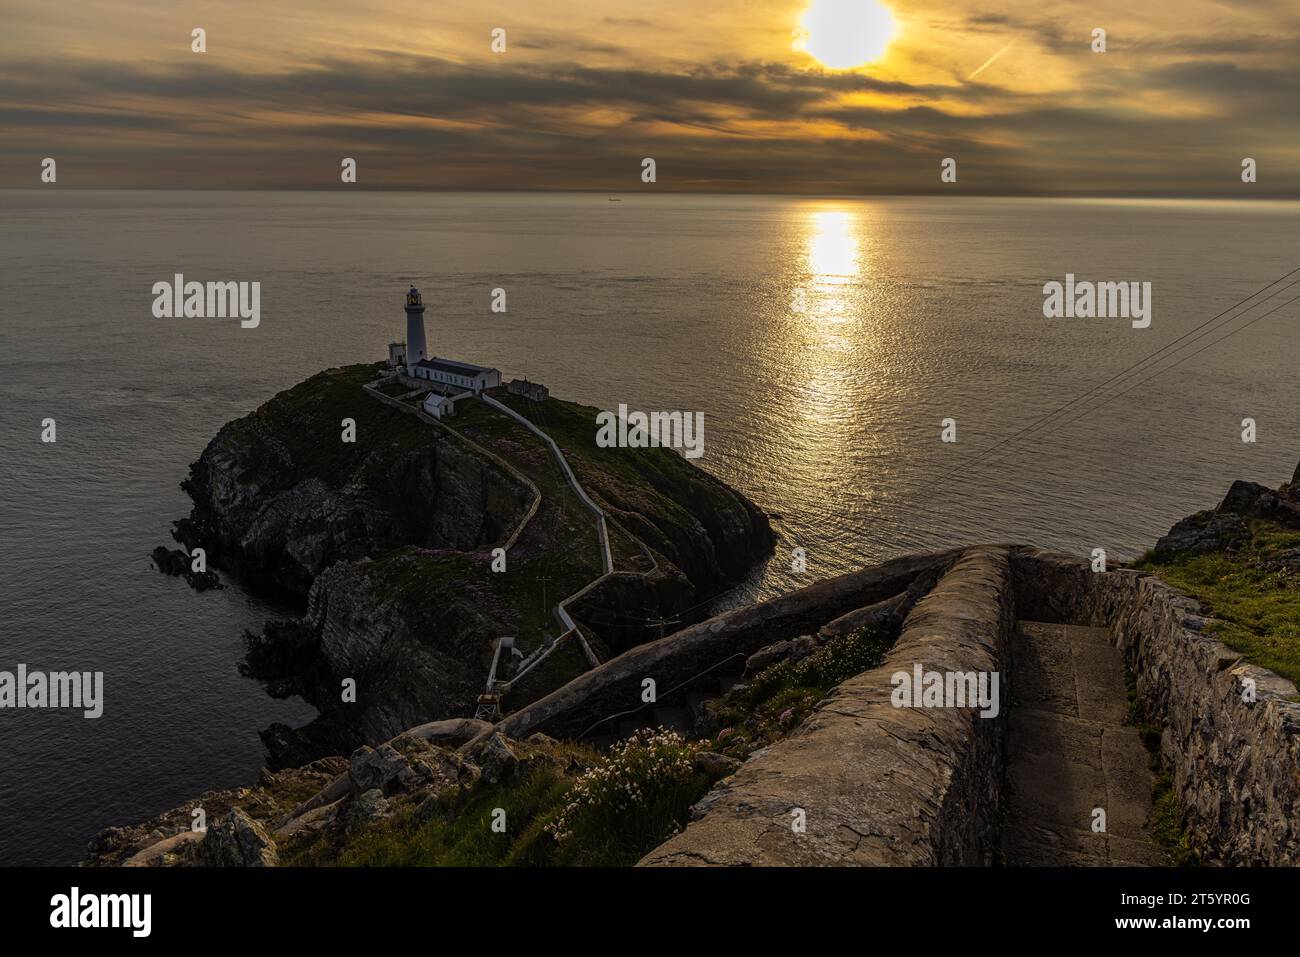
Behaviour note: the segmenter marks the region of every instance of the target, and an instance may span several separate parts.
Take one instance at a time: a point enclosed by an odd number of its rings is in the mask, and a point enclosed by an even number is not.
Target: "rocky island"
[[[436,422],[418,411],[425,392],[391,380],[370,395],[362,388],[382,375],[382,366],[365,365],[326,371],[278,395],[250,415],[226,425],[203,452],[183,486],[194,502],[192,515],[177,524],[176,537],[189,548],[204,547],[215,565],[232,571],[248,586],[286,594],[304,604],[302,617],[269,623],[261,634],[249,634],[245,670],[279,695],[300,694],[321,711],[307,729],[269,728],[263,735],[275,768],[387,739],[422,721],[473,715],[500,637],[516,639],[498,674],[509,679],[519,662],[545,649],[565,631],[553,605],[593,584],[567,608],[579,630],[511,689],[505,704],[516,708],[616,653],[659,634],[658,621],[676,619],[737,582],[771,552],[774,538],[767,519],[750,501],[668,449],[601,449],[594,444],[594,410],[550,398],[538,403],[496,390],[498,400],[547,427],[583,488],[606,515],[612,574],[603,575],[598,529],[540,437],[482,402],[463,403],[457,416]],[[354,700],[343,701],[342,684],[355,682]],[[345,419],[352,423],[354,441],[340,439]]]
[[[226,563],[306,597],[306,614],[249,637],[248,671],[321,707],[321,718],[302,732],[271,729],[272,763],[254,787],[205,794],[142,825],[107,830],[91,844],[87,864],[144,866],[405,865],[1111,865],[1300,863],[1300,561],[1300,474],[1279,489],[1237,481],[1217,507],[1183,519],[1141,561],[1120,568],[1027,545],[982,545],[905,556],[692,623],[689,611],[772,549],[771,529],[753,504],[673,455],[613,457],[589,444],[591,411],[550,400],[536,414],[610,521],[615,572],[603,574],[588,511],[565,499],[563,474],[547,479],[545,448],[504,418],[473,408],[443,433],[414,418],[357,418],[358,432],[373,432],[367,452],[312,442],[307,423],[339,421],[373,368],[325,372],[222,431],[187,482],[196,508],[177,536],[215,545]],[[971,706],[898,704],[899,675],[1000,677],[1001,698]],[[566,633],[520,574],[516,592],[492,588],[490,552],[515,527],[510,567],[538,562],[567,595],[576,626]],[[530,637],[506,669],[499,714],[467,717],[502,631]],[[352,712],[328,702],[343,677],[355,675],[360,694]],[[676,616],[671,633],[659,636],[656,624]],[[207,831],[191,825],[201,808]]]

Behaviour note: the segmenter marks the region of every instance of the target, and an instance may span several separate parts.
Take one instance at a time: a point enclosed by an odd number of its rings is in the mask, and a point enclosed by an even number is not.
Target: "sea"
[[[658,194],[351,192],[0,190],[0,669],[103,671],[104,713],[0,709],[0,864],[74,864],[100,828],[136,823],[210,789],[254,783],[264,755],[256,732],[271,722],[305,723],[313,711],[301,700],[275,700],[237,672],[242,632],[288,611],[237,587],[200,594],[152,569],[149,553],[189,509],[178,483],[220,426],[323,368],[385,358],[387,343],[404,335],[403,294],[412,283],[424,292],[429,351],[546,384],[555,396],[607,409],[704,413],[704,455],[694,461],[767,509],[780,538],[774,557],[714,607],[762,598],[905,552],[963,543],[1028,542],[1117,561],[1137,557],[1184,514],[1214,505],[1238,477],[1276,485],[1290,478],[1300,456],[1296,361],[1300,353],[1297,244],[1300,204],[1288,202],[955,198],[805,198]],[[155,285],[183,279],[260,283],[260,321],[154,317]],[[1150,326],[1137,329],[1129,318],[1046,318],[1044,285],[1087,282],[1150,283]]]

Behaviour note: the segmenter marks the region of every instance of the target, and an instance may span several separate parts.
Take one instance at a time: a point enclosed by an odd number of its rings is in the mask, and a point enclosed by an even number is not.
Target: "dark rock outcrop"
[[[203,545],[214,562],[241,574],[249,583],[306,597],[319,573],[339,561],[355,561],[405,545],[464,550],[478,548],[503,538],[523,516],[531,501],[531,490],[510,473],[454,436],[381,406],[363,394],[358,383],[347,384],[356,397],[344,410],[357,420],[358,441],[351,445],[339,442],[338,422],[317,406],[335,401],[339,388],[326,372],[276,397],[250,415],[227,424],[208,445],[181,486],[195,503],[188,521],[178,524],[176,535],[188,545]]]
[[[190,555],[183,549],[170,550],[163,546],[157,546],[150,555],[158,570],[169,577],[183,577],[189,585],[199,592],[223,588],[219,577],[212,571],[195,571]]]
[[[710,751],[700,751],[694,757],[693,762],[695,769],[701,772],[711,781],[716,781],[734,774],[741,766],[741,762],[736,758]]]
[[[1300,506],[1294,499],[1295,483],[1280,492],[1258,483],[1239,480],[1233,482],[1224,498],[1215,509],[1199,512],[1180,520],[1155,544],[1154,555],[1161,556],[1182,552],[1192,554],[1235,549],[1249,539],[1249,520],[1264,519],[1291,528],[1300,528]]]
[[[1154,553],[1158,556],[1181,552],[1191,554],[1225,550],[1237,547],[1249,537],[1249,528],[1240,514],[1205,511],[1187,517],[1176,523],[1167,534],[1159,539],[1154,548]]]
[[[1234,482],[1216,510],[1220,514],[1235,514],[1245,518],[1264,519],[1277,522],[1288,527],[1300,524],[1300,507],[1278,492],[1258,483],[1238,480]]]
[[[241,809],[236,808],[230,811],[222,821],[208,828],[207,833],[200,846],[199,861],[205,867],[273,867],[279,865],[276,844],[262,825],[252,819]]]
[[[496,784],[511,774],[517,766],[517,758],[507,741],[500,733],[493,732],[467,746],[464,755],[480,767],[483,778],[490,783]]]

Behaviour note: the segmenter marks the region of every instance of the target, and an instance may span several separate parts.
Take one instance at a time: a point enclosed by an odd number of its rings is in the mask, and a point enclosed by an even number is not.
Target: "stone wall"
[[[642,679],[654,678],[661,700],[685,683],[725,674],[724,665],[738,671],[750,654],[773,642],[817,631],[824,623],[845,613],[899,594],[919,576],[946,568],[960,553],[952,551],[905,556],[856,572],[829,579],[767,601],[726,612],[664,638],[631,649],[502,720],[497,728],[509,737],[522,738],[538,730],[557,737],[581,735],[596,721],[641,707]]]
[[[839,685],[795,734],[750,758],[735,774],[718,785],[696,808],[696,820],[640,862],[653,866],[709,865],[985,865],[991,863],[1000,827],[1006,694],[997,717],[983,718],[972,708],[899,708],[891,703],[891,675],[920,663],[926,671],[1001,672],[1006,669],[1013,615],[1007,548],[968,549],[907,618],[901,636],[883,665]],[[799,834],[792,827],[794,809],[806,812],[806,830]]]
[[[1020,617],[1110,627],[1136,681],[1137,692],[1149,715],[1164,725],[1160,749],[1172,773],[1188,836],[1204,861],[1232,865],[1300,865],[1300,706],[1295,685],[1270,671],[1249,664],[1206,631],[1207,620],[1200,614],[1198,603],[1152,575],[1127,569],[1094,574],[1087,563],[1071,556],[1018,547],[1011,554]],[[1243,700],[1247,678],[1255,682],[1255,701]]]

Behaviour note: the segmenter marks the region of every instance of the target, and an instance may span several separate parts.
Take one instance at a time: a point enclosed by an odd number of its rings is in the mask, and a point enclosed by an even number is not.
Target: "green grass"
[[[1279,565],[1278,558],[1281,552],[1300,547],[1300,533],[1260,519],[1250,523],[1250,539],[1241,548],[1228,551],[1155,557],[1149,553],[1134,566],[1154,573],[1201,602],[1215,619],[1208,631],[1260,667],[1267,668],[1293,681],[1300,681],[1300,574]],[[1152,767],[1156,775],[1153,812],[1153,834],[1172,864],[1181,866],[1199,863],[1181,824],[1181,811],[1170,773],[1161,767],[1158,757],[1160,730],[1139,713],[1135,694],[1130,693],[1131,722],[1139,728],[1152,755]]]
[[[602,448],[597,445],[596,409],[552,398],[539,403],[516,396],[504,395],[497,399],[542,428],[567,454],[575,471],[590,469],[594,481],[615,485],[621,480],[638,484],[648,479],[655,488],[695,477],[697,471],[678,453],[672,449]]]
[[[248,457],[255,465],[260,457],[287,454],[291,469],[276,468],[265,470],[271,477],[281,473],[292,485],[306,478],[319,478],[335,488],[349,483],[364,466],[368,477],[385,475],[386,465],[414,450],[437,444],[437,436],[415,416],[403,413],[367,395],[360,386],[375,379],[380,365],[357,365],[321,372],[274,397],[252,414],[252,419],[272,423],[276,448],[248,449]],[[356,421],[356,443],[340,442],[345,417]]]
[[[701,523],[713,538],[720,538],[729,525],[726,515],[738,515],[745,506],[729,488],[675,450],[667,448],[602,448],[596,445],[598,409],[550,398],[542,403],[502,393],[497,399],[544,430],[559,445],[584,488],[633,534],[680,567],[699,586],[704,558],[680,532]],[[743,547],[714,556],[727,574],[740,574],[751,565],[753,556]]]
[[[621,743],[602,759],[581,745],[555,743],[544,756],[535,748],[525,770],[513,779],[493,785],[481,781],[468,790],[452,790],[423,802],[400,798],[391,817],[369,824],[350,834],[317,834],[291,841],[282,850],[282,863],[294,865],[483,867],[490,866],[630,866],[686,823],[689,809],[707,790],[709,781],[692,767],[696,747],[671,734],[642,735]],[[500,813],[504,812],[504,830],[493,830]]]
[[[1300,681],[1300,574],[1273,566],[1279,552],[1300,546],[1300,532],[1285,529],[1260,519],[1251,524],[1251,540],[1241,550],[1156,559],[1148,554],[1135,567],[1150,571],[1204,603],[1209,613],[1219,620],[1210,627],[1213,634],[1227,645],[1248,657],[1254,664],[1273,671],[1293,681]]]
[[[518,781],[495,787],[483,786],[463,795],[454,793],[424,808],[409,803],[392,818],[366,827],[350,836],[343,848],[335,848],[322,841],[291,862],[305,865],[337,864],[343,866],[433,866],[462,867],[549,864],[551,838],[541,830],[573,783],[557,766],[534,767]],[[492,825],[495,809],[504,809],[506,829],[503,833],[494,832]]]
[[[766,668],[743,687],[728,694],[713,710],[724,726],[715,737],[711,749],[742,760],[754,751],[786,736],[807,718],[817,704],[836,686],[852,677],[879,666],[897,638],[896,630],[876,627],[867,627],[831,641],[812,654],[796,662],[787,660]]]
[[[558,812],[543,829],[554,841],[557,863],[587,866],[630,866],[684,826],[690,807],[708,791],[709,780],[692,765],[699,745],[686,742],[674,732],[650,730],[615,744],[602,761],[577,779]]]
[[[1157,772],[1153,792],[1153,837],[1173,866],[1197,866],[1200,862],[1182,825],[1182,816],[1176,792],[1173,788],[1172,776],[1166,771]]]
[[[510,574],[494,577],[494,583],[519,612],[520,649],[525,652],[559,633],[553,610],[556,603],[603,574],[594,514],[578,499],[543,441],[514,420],[479,401],[462,401],[455,416],[443,420],[448,427],[493,452],[533,482],[544,499],[510,555]]]

